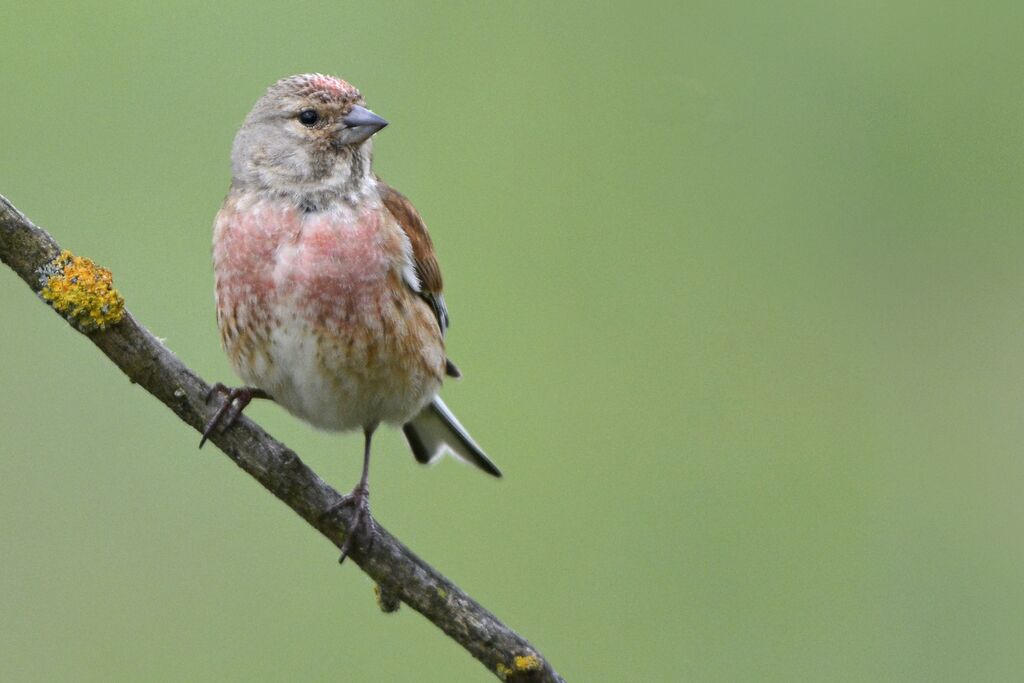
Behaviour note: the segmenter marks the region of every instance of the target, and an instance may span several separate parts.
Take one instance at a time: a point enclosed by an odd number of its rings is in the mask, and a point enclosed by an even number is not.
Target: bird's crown
[[[269,88],[267,94],[271,96],[285,95],[327,102],[358,101],[362,99],[360,91],[354,86],[344,80],[333,76],[316,73],[289,76],[280,80]]]

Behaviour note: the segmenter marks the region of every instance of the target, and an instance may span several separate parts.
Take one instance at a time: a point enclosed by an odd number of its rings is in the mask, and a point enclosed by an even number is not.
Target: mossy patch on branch
[[[124,300],[112,284],[112,275],[110,271],[95,264],[87,258],[76,256],[66,250],[40,269],[40,296],[71,323],[84,332],[101,330],[120,321],[124,315]]]

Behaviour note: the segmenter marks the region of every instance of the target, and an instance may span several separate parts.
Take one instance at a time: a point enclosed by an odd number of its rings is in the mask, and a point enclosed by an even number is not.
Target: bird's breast
[[[315,213],[303,213],[300,209],[269,201],[251,203],[229,202],[218,217],[214,241],[214,258],[218,300],[229,307],[255,307],[267,310],[285,307],[323,326],[335,328],[349,324],[383,295],[401,257],[401,245],[389,231],[379,206],[371,206],[359,212],[347,207]]]
[[[380,205],[357,213],[347,208],[311,214],[273,204],[257,203],[246,205],[228,200],[215,225],[214,250],[218,315],[223,342],[233,365],[246,382],[269,392],[279,404],[319,426],[338,430],[380,421],[408,420],[437,391],[444,366],[443,340],[428,307],[406,286],[401,272],[405,264],[403,232]]]
[[[391,250],[380,210],[369,210],[356,215],[326,213],[299,218],[300,228],[279,243],[274,253],[270,280],[278,301],[295,307],[319,325],[329,329],[337,329],[353,323],[356,319],[368,314],[385,292],[398,255]]]

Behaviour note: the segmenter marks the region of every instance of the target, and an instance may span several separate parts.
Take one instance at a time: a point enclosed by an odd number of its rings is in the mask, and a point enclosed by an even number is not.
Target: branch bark
[[[349,558],[377,583],[381,607],[387,611],[397,608],[396,598],[418,611],[487,667],[490,672],[505,681],[564,681],[547,660],[529,643],[371,519],[375,532],[369,545],[356,538]],[[337,507],[343,496],[328,485],[292,451],[243,415],[228,429],[212,435],[210,440],[240,467],[340,549],[354,512],[346,506]],[[205,401],[211,388],[126,311],[121,321],[98,330],[75,326],[128,376],[172,410],[184,422],[200,432],[215,407]],[[0,195],[0,259],[19,275],[38,296],[45,283],[41,279],[41,271],[62,253],[57,242]]]

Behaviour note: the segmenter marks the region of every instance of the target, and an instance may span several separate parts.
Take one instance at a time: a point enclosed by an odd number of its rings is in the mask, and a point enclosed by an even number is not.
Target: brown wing
[[[378,186],[383,203],[409,238],[412,249],[413,265],[419,283],[408,283],[411,288],[430,305],[434,312],[443,335],[448,330],[449,318],[442,292],[444,284],[428,231],[420,215],[410,201],[402,194],[382,181],[378,177]]]

